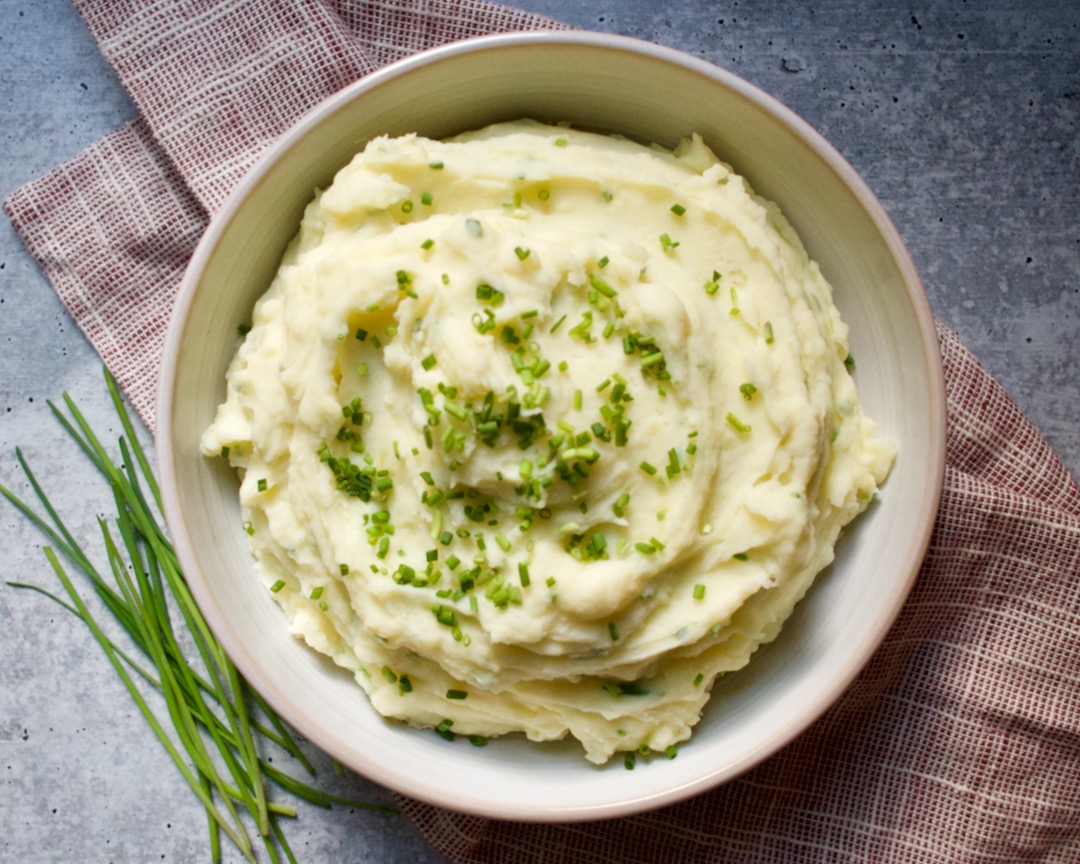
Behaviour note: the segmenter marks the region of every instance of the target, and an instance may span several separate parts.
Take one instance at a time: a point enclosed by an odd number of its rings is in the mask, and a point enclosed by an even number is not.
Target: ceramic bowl
[[[792,741],[844,692],[880,644],[909,592],[929,541],[943,480],[945,416],[942,373],[933,319],[920,281],[899,236],[874,195],[838,152],[794,113],[744,80],[690,56],[635,40],[591,33],[532,33],[494,36],[458,43],[409,58],[357,82],[316,108],[273,145],[214,218],[186,273],[167,340],[158,405],[157,448],[168,526],[192,589],[213,630],[245,676],[297,731],[345,765],[397,792],[467,813],[522,821],[574,821],[632,814],[685,799],[734,778]],[[835,300],[850,328],[857,380],[866,411],[898,448],[897,462],[878,503],[843,534],[834,566],[822,574],[776,641],[759,650],[746,669],[720,679],[694,736],[674,760],[655,759],[628,773],[619,759],[601,769],[587,764],[575,742],[539,745],[513,735],[480,749],[386,721],[376,714],[351,676],[288,635],[285,617],[255,576],[241,525],[236,476],[222,460],[202,457],[198,442],[223,397],[226,368],[237,346],[236,328],[268,286],[307,201],[374,135],[413,132],[437,138],[521,116],[563,122],[669,146],[695,131],[763,195],[779,204],[835,288]]]

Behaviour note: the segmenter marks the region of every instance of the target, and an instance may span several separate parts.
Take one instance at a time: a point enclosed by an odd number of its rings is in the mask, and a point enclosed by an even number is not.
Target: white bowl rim
[[[177,478],[170,418],[183,325],[193,302],[196,286],[214,247],[250,190],[261,182],[279,156],[341,105],[418,67],[463,54],[522,45],[578,45],[627,52],[679,66],[722,84],[783,122],[839,176],[872,220],[904,280],[923,342],[930,390],[926,393],[931,461],[924,473],[932,479],[904,571],[906,577],[895,584],[880,633],[857,647],[815,700],[761,746],[720,770],[704,773],[693,782],[613,803],[564,809],[532,807],[529,802],[493,802],[461,796],[448,801],[442,788],[417,786],[415,780],[375,770],[369,765],[349,764],[360,774],[406,796],[473,815],[527,822],[577,822],[631,815],[676,803],[730,781],[770,757],[803,733],[846,691],[880,646],[913,586],[929,545],[944,486],[946,426],[946,402],[943,370],[934,317],[914,264],[894,224],[867,184],[834,146],[797,114],[770,94],[723,68],[678,50],[631,37],[588,31],[541,30],[474,37],[423,51],[392,63],[352,83],[307,112],[271,144],[211,218],[182,279],[166,335],[156,405],[156,457],[164,512],[183,571],[190,574],[190,589],[213,633],[246,679],[260,692],[275,689],[242,643],[233,638],[227,617],[202,579],[177,494]],[[279,712],[303,737],[327,751],[333,746],[306,717]]]

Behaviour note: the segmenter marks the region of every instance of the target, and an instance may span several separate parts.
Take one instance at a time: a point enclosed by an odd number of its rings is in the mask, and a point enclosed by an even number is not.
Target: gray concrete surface
[[[908,244],[937,314],[955,329],[1047,438],[1075,475],[1080,473],[1080,135],[1080,3],[1018,0],[879,2],[705,2],[701,0],[530,0],[517,4],[581,27],[622,33],[674,46],[724,66],[778,97],[828,137],[869,181]],[[82,625],[41,597],[0,586],[0,862],[208,861],[203,818]],[[114,435],[97,359],[4,219],[0,225],[0,482],[24,492],[13,453],[18,444],[60,501],[77,537],[90,541],[112,503],[49,415],[46,402],[69,390],[100,429]],[[132,117],[134,110],[67,0],[0,0],[0,194],[6,195]],[[328,812],[306,807],[288,831],[301,862],[433,862],[438,860],[406,819],[338,808]],[[0,577],[55,587],[35,531],[8,506],[0,505]],[[336,792],[387,802],[388,794],[359,777],[335,780]],[[333,775],[325,759],[318,760],[323,776]],[[224,861],[240,860],[227,848]]]

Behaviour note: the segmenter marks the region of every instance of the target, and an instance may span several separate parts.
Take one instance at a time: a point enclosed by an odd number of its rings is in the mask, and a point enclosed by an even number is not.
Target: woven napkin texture
[[[721,788],[661,811],[609,822],[565,825],[525,825],[466,816],[402,798],[401,803],[435,848],[451,862],[641,864],[707,862],[1080,862],[1080,489],[1031,424],[947,327],[939,324],[949,409],[946,486],[929,553],[908,602],[885,642],[853,686],[809,731],[768,761]],[[151,429],[163,336],[181,275],[211,215],[267,145],[321,99],[387,62],[448,41],[493,32],[562,27],[539,16],[474,0],[126,0],[77,0],[76,6],[140,110],[140,117],[8,198],[3,208],[60,296]]]

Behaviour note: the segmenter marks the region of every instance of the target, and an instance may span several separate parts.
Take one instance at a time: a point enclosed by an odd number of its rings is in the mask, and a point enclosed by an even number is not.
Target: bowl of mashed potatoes
[[[475,39],[412,57],[352,85],[305,117],[267,153],[215,217],[186,274],[165,350],[157,432],[166,514],[184,570],[209,623],[244,675],[303,735],[351,768],[405,795],[478,815],[531,821],[598,819],[664,806],[733,778],[784,746],[825,711],[866,664],[904,602],[925,552],[941,492],[945,429],[942,374],[932,315],[903,243],[870,191],[832,146],[782,105],[729,73],[674,51],[610,35],[533,33]]]

